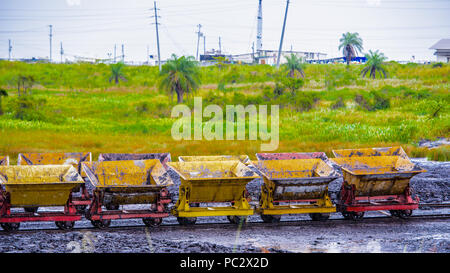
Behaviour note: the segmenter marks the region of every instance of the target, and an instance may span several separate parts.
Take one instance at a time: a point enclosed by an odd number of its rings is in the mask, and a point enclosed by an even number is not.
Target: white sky
[[[153,14],[153,1],[128,0],[124,1],[112,0],[0,0],[0,58],[8,58],[8,39],[12,40],[12,58],[47,57],[49,53],[49,25],[53,24],[53,60],[60,61],[59,49],[61,41],[68,58],[74,55],[88,57],[107,58],[117,43],[117,55],[121,54],[121,44],[125,45],[125,61],[145,61],[148,44],[150,53],[156,55],[156,38]],[[339,39],[344,32],[358,32],[363,40],[364,51],[380,49],[391,60],[410,60],[413,54],[417,60],[435,60],[434,52],[429,48],[441,38],[450,38],[450,0],[290,0],[283,50],[288,49],[328,53],[328,57],[342,56],[338,49]],[[180,55],[195,55],[197,43],[196,24],[202,24],[202,32],[206,35],[206,49],[218,49],[218,36],[222,41],[222,49],[228,53],[235,54],[251,52],[251,46],[256,38],[256,20],[258,0],[229,0],[225,1],[203,0],[160,0],[156,2],[159,9],[160,39],[162,59],[166,59],[173,53]],[[282,26],[286,0],[263,0],[263,49],[278,49]],[[203,51],[203,42],[199,52]]]

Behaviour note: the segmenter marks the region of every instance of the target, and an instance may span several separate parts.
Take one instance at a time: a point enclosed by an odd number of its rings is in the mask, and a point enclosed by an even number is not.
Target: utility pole
[[[60,51],[61,59],[61,63],[63,63],[63,58],[64,52],[62,44],[62,42],[60,42]]]
[[[254,46],[254,42],[252,42],[252,59],[254,63],[255,61],[255,53],[254,48],[255,50]]]
[[[114,63],[116,63],[116,43],[114,46]]]
[[[256,49],[258,56],[259,57],[260,57],[262,48],[262,22],[263,24],[262,17],[262,0],[259,0],[258,10],[257,23],[257,30],[256,45]]]
[[[281,55],[282,46],[284,35],[286,22],[288,10],[289,2],[289,0],[287,0],[287,2],[286,6],[284,19],[282,31],[280,42],[278,54],[277,63],[277,68],[279,68],[280,59]]]
[[[203,35],[204,49],[204,55],[206,55],[206,42],[205,39],[206,41],[206,36],[204,35]]]
[[[219,54],[221,54],[221,38],[219,35]]]
[[[154,1],[154,12],[156,31],[157,45],[158,59],[159,71],[161,71],[161,67],[160,50],[159,38],[158,27],[158,23],[157,18],[158,20],[157,12],[156,1]]]
[[[123,43],[121,48],[122,50],[122,63],[124,63],[124,56],[125,58],[124,51],[124,45]]]
[[[196,59],[199,60],[199,45],[200,37],[202,36],[201,29],[202,25],[200,24],[197,25],[198,29],[198,33],[197,31],[198,36],[197,47]]]
[[[50,63],[52,60],[52,25],[49,25],[49,42],[50,46],[49,59]]]
[[[9,54],[8,60],[11,61],[11,54],[12,50],[11,39],[9,39],[9,44],[8,48]]]

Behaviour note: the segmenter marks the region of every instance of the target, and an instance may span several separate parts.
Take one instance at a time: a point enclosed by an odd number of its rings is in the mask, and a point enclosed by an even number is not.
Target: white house
[[[450,39],[442,39],[439,41],[431,47],[430,48],[430,49],[434,49],[437,51],[433,54],[437,56],[437,62],[444,62],[449,63],[450,61]]]

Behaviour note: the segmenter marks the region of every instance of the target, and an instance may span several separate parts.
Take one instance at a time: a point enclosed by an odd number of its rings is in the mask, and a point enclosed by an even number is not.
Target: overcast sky
[[[53,60],[60,61],[60,41],[67,57],[80,56],[106,58],[112,53],[117,43],[117,55],[121,54],[121,43],[125,46],[125,61],[146,61],[147,45],[151,54],[156,54],[156,37],[153,13],[153,1],[135,0],[0,0],[0,58],[8,58],[8,39],[12,40],[12,58],[49,57],[49,24],[53,25]],[[329,57],[342,56],[338,49],[339,39],[344,32],[358,32],[363,40],[364,51],[380,49],[391,60],[410,60],[413,54],[417,60],[435,60],[434,52],[429,48],[441,38],[450,38],[450,0],[290,0],[283,50],[309,51],[327,53]],[[197,43],[197,25],[202,24],[202,32],[206,35],[206,49],[218,49],[219,35],[222,41],[222,49],[229,54],[249,53],[256,38],[256,21],[258,0],[228,0],[224,1],[204,0],[158,0],[159,12],[161,55],[164,60],[173,53],[180,55],[195,55]],[[263,0],[263,49],[278,49],[280,39],[286,0]],[[199,51],[203,51],[202,43]]]

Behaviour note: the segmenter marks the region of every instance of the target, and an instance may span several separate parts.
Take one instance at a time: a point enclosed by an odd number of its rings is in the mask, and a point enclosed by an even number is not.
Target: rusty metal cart
[[[72,193],[74,189],[81,186],[84,182],[74,167],[69,165],[49,165],[47,166],[0,166],[0,183],[2,184],[0,188],[0,222],[3,229],[7,231],[17,230],[22,222],[47,221],[55,221],[56,225],[61,229],[72,229],[75,221],[81,220],[81,214],[78,214],[75,205],[72,201]],[[32,208],[37,207],[53,207],[56,206],[64,206],[64,212],[39,212],[35,211],[31,212],[11,212],[12,207]]]
[[[169,216],[168,205],[171,201],[167,187],[173,184],[169,174],[158,159],[152,159],[150,160],[130,160],[83,163],[82,167],[87,174],[90,181],[95,187],[93,195],[92,201],[86,213],[86,218],[90,220],[95,227],[102,228],[108,227],[113,219],[122,219],[141,218],[147,226],[158,226],[162,223],[162,219]],[[132,204],[148,205],[148,208],[142,209],[118,209],[120,205],[129,205]],[[107,210],[103,210],[102,206],[106,206]]]
[[[76,153],[50,152],[44,153],[19,153],[18,158],[17,165],[70,165],[74,166],[83,179],[86,179],[87,177],[81,167],[82,162],[92,162],[92,155],[90,152]],[[77,207],[78,211],[82,213],[90,202],[91,197],[85,187],[85,184],[82,184],[80,188],[75,189],[78,193],[72,197],[72,201]],[[27,207],[26,210],[28,212],[33,212],[37,211],[38,207]]]
[[[339,177],[338,173],[331,167],[322,160],[318,158],[311,158],[309,159],[262,160],[258,162],[257,168],[261,171],[264,181],[264,183],[261,188],[261,194],[258,211],[264,222],[279,222],[282,214],[297,214],[308,213],[313,220],[325,220],[329,218],[329,213],[335,212],[336,208],[332,203],[328,194],[328,184]]]
[[[394,156],[385,156],[381,155],[371,156],[353,156],[349,157],[340,157],[331,159],[342,168],[344,179],[339,196],[339,203],[337,207],[346,219],[359,220],[363,218],[365,211],[385,210],[389,210],[391,215],[405,218],[411,215],[413,210],[418,208],[419,198],[412,198],[412,190],[409,183],[411,178],[416,175],[425,171],[411,162],[408,158],[400,155]],[[335,155],[349,155],[336,150]]]
[[[179,198],[172,212],[177,218],[179,223],[183,225],[195,224],[197,217],[208,216],[227,216],[230,223],[242,223],[248,216],[254,214],[253,210],[245,197],[245,188],[247,183],[259,177],[246,166],[242,162],[234,160],[235,161],[204,161],[182,162],[169,162],[168,165],[180,176],[181,184],[179,188]],[[212,206],[211,203],[226,203],[232,205],[224,206]],[[193,202],[195,204],[204,204],[207,206],[192,206]]]

